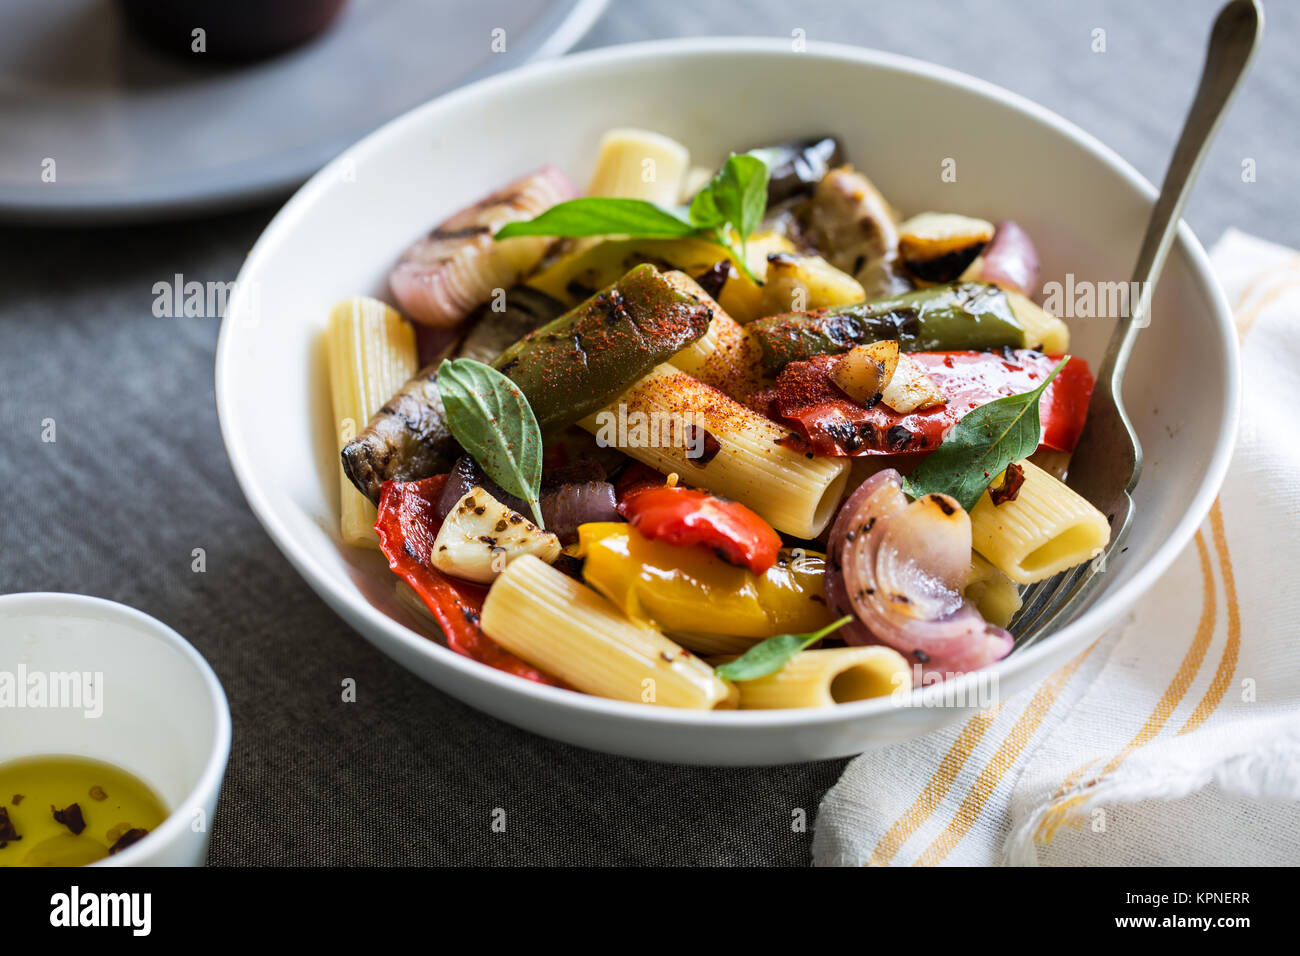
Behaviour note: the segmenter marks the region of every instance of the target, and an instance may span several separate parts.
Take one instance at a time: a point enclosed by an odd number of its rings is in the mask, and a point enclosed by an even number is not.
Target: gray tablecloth
[[[821,795],[837,778],[841,762],[763,769],[698,769],[666,767],[591,753],[539,738],[475,712],[429,687],[385,658],[334,616],[294,573],[249,512],[225,459],[213,404],[214,320],[153,318],[153,284],[177,273],[202,280],[229,280],[275,207],[174,224],[88,230],[0,229],[0,486],[4,499],[0,591],[68,590],[127,601],[177,628],[208,658],[226,686],[234,722],[233,750],[212,838],[214,864],[663,864],[806,864],[811,834],[791,825],[798,809],[813,819]],[[615,0],[581,47],[683,35],[734,34],[789,36],[791,31],[913,55],[967,71],[1031,97],[1094,133],[1158,182],[1191,96],[1216,2],[925,2],[743,3]],[[1230,224],[1297,246],[1296,160],[1300,147],[1295,97],[1300,89],[1300,9],[1274,0],[1264,49],[1202,172],[1187,218],[1207,246]],[[341,703],[340,680],[356,678],[358,702]],[[205,548],[207,572],[191,571],[191,551]],[[508,812],[505,833],[491,830],[493,808]],[[55,419],[57,442],[41,442],[42,421]],[[1092,51],[1095,29],[1105,30],[1106,52]],[[1242,182],[1245,159],[1254,159],[1256,182]]]

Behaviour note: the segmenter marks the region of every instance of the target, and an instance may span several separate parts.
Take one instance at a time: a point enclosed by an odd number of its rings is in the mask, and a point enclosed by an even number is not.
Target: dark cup
[[[118,0],[130,27],[156,47],[181,58],[208,57],[225,60],[247,61],[273,56],[306,42],[320,33],[335,19],[347,0],[256,0],[250,3],[234,0]],[[195,30],[203,30],[201,37],[196,37]]]

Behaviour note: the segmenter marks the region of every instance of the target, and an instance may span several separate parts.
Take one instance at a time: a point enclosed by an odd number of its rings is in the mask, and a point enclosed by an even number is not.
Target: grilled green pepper
[[[491,363],[518,385],[528,399],[543,433],[565,427],[594,412],[661,363],[704,334],[713,315],[710,309],[672,286],[653,265],[643,264],[626,273],[621,279],[557,319],[524,337]]]
[[[791,313],[763,318],[748,325],[747,330],[761,347],[764,372],[774,375],[790,362],[805,360],[817,355],[840,353],[862,343],[895,338],[903,351],[930,351],[1028,346],[1026,332],[1005,292],[994,285],[967,282],[933,287],[873,301],[803,313]]]
[[[653,265],[645,264],[632,269],[610,287],[518,340],[490,363],[517,384],[528,399],[543,433],[557,431],[592,413],[677,352],[704,334],[712,317],[711,310],[673,287]],[[384,480],[412,481],[449,471],[460,452],[448,429],[436,385],[438,362],[421,369],[375,416],[342,453],[344,470],[357,488],[377,503]]]

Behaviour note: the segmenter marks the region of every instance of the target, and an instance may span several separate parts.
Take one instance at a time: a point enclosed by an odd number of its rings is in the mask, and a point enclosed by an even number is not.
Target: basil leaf
[[[697,228],[706,230],[718,228],[726,223],[727,218],[718,207],[712,181],[695,195],[690,205],[688,212],[691,221]]]
[[[678,238],[693,235],[697,228],[674,213],[645,200],[617,198],[585,197],[557,204],[531,220],[509,223],[496,232],[494,238],[498,240],[520,236],[550,236],[579,237],[609,235],[629,235],[648,238]]]
[[[542,464],[542,440],[537,420],[526,398],[514,382],[490,366],[471,359],[461,358],[443,362],[437,373],[436,384],[444,406],[448,426],[453,436],[492,480],[507,492],[528,502],[538,527],[544,529],[539,498]]]
[[[752,647],[738,658],[717,668],[716,673],[719,678],[735,681],[745,681],[760,678],[778,671],[794,656],[852,620],[852,616],[845,616],[818,631],[808,634],[785,634],[772,637]]]
[[[766,211],[769,172],[767,164],[760,158],[749,154],[738,155],[732,154],[709,184],[694,199],[690,208],[691,221],[701,228],[716,228],[727,222],[739,233],[742,251],[749,235],[757,229]]]
[[[933,493],[945,493],[957,500],[965,510],[970,511],[991,482],[1012,462],[1022,459],[1033,453],[1041,441],[1040,400],[1046,388],[1071,358],[1066,355],[1040,385],[1030,391],[997,399],[973,409],[954,426],[936,450],[924,459],[903,481],[903,490],[914,499]]]

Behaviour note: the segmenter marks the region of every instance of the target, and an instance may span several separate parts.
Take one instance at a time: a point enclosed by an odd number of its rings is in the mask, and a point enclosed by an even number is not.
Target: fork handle
[[[1233,0],[1220,11],[1211,34],[1199,86],[1165,176],[1162,188],[1152,213],[1133,274],[1139,298],[1118,321],[1097,376],[1097,388],[1116,393],[1139,329],[1147,324],[1153,289],[1167,258],[1192,186],[1218,129],[1256,51],[1263,27],[1263,10],[1258,0]]]

